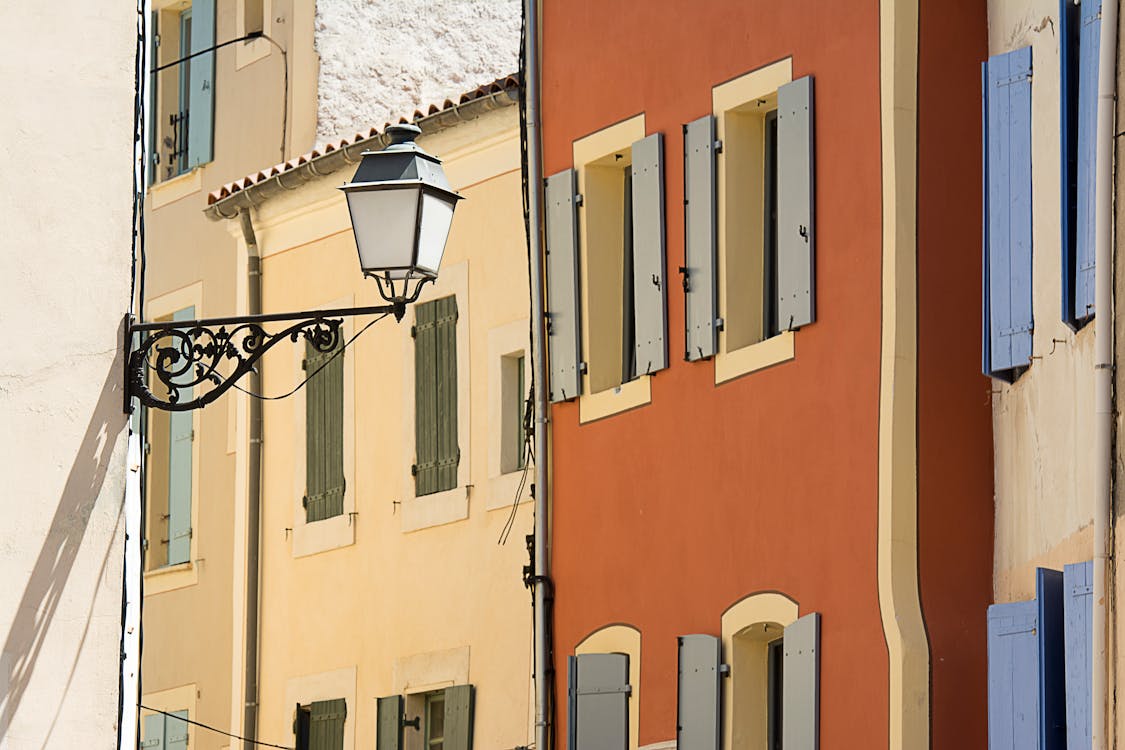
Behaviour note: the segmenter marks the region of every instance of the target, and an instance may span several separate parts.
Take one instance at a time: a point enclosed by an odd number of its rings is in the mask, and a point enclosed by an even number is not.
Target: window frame
[[[640,724],[642,635],[640,630],[628,624],[616,624],[599,628],[588,635],[574,647],[573,655],[601,653],[620,653],[628,655],[629,660],[628,675],[630,688],[627,713],[629,725],[628,729],[629,739],[628,750],[639,750],[639,728]],[[571,733],[572,728],[568,726],[566,732]]]
[[[522,356],[525,361],[524,381],[520,389],[522,399],[529,397],[530,373],[527,368],[530,361],[529,319],[524,318],[491,328],[488,333],[488,416],[489,422],[488,465],[488,491],[486,501],[486,510],[506,509],[510,511],[524,473],[533,470],[534,461],[528,461],[528,465],[511,468],[510,457],[511,424],[513,401],[512,388],[512,360]],[[531,500],[530,481],[526,481],[518,502],[523,503]]]

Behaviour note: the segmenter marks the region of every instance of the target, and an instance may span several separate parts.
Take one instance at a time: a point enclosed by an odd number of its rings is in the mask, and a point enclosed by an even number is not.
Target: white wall
[[[4,204],[0,246],[0,520],[0,749],[110,747],[116,743],[123,543],[122,507],[125,466],[125,418],[122,412],[121,327],[129,296],[135,8],[130,2],[0,2],[0,107],[0,203]]]
[[[521,9],[518,0],[316,0],[315,43],[319,57],[317,141],[342,137],[383,124],[458,95],[481,84],[517,72]]]

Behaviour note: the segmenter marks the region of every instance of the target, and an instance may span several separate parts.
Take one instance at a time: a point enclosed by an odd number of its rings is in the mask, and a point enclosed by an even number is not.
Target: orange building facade
[[[773,715],[784,690],[768,647],[790,625],[816,612],[814,684],[806,698],[822,748],[984,748],[986,744],[986,654],[984,612],[992,597],[993,507],[989,383],[980,373],[981,195],[980,63],[988,56],[984,0],[855,2],[727,0],[617,2],[572,0],[542,4],[542,133],[547,192],[548,304],[553,336],[568,319],[559,308],[559,216],[574,217],[576,392],[560,392],[560,356],[551,348],[551,526],[557,747],[582,747],[570,725],[581,726],[582,689],[568,686],[568,657],[589,653],[627,653],[627,747],[670,747],[684,721],[679,636],[704,633],[720,645],[718,743],[721,748],[778,748],[786,719]],[[714,311],[714,352],[700,346],[691,307],[705,278],[693,268],[692,227],[701,208],[688,124],[709,117],[714,130]],[[785,109],[798,85],[807,90],[808,175],[811,224],[781,226],[791,211],[793,120]],[[667,330],[642,324],[642,285],[640,243],[657,241],[662,234],[662,268],[652,275]],[[808,241],[812,261],[797,289],[808,291],[807,321],[787,311],[793,228]],[[552,214],[552,180],[575,180],[575,206]],[[662,191],[658,205],[636,187],[653,165]],[[639,355],[651,333],[666,353],[666,368]],[[656,204],[664,216],[637,218]],[[621,231],[611,219],[631,214]]]

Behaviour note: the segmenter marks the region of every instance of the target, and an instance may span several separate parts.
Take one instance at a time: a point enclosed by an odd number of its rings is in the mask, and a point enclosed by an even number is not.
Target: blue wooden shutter
[[[307,523],[342,515],[345,481],[343,462],[344,416],[343,394],[344,386],[344,354],[341,340],[334,349],[321,353],[310,343],[306,343],[305,370],[310,379],[306,385],[306,493],[304,501]]]
[[[678,637],[677,734],[676,750],[718,750],[721,746],[721,639],[714,636],[697,634]]]
[[[1074,321],[1082,321],[1094,313],[1095,261],[1095,196],[1099,50],[1101,18],[1101,0],[1082,0],[1080,13],[1078,90],[1077,103],[1077,159],[1075,267],[1071,270],[1074,288],[1073,310],[1069,313]]]
[[[332,699],[334,700],[315,701],[309,704],[309,750],[342,750],[344,742],[344,725],[346,718],[346,704],[345,699]]]
[[[403,698],[399,695],[377,698],[377,727],[376,750],[400,750],[402,743]]]
[[[190,169],[212,161],[213,140],[215,55],[213,51],[189,59],[191,88],[189,92],[188,147],[187,167]],[[215,0],[193,0],[191,11],[191,52],[197,52],[215,46]]]
[[[1037,598],[1033,601],[991,605],[988,610],[988,714],[989,750],[1025,750],[1032,747],[1041,750],[1063,750],[1066,743],[1064,680],[1063,668],[1062,573],[1040,568],[1037,572]]]
[[[685,294],[685,360],[694,361],[713,356],[717,346],[717,209],[715,134],[714,116],[707,115],[683,126],[684,150],[685,230],[685,256],[683,286]]]
[[[632,144],[632,202],[634,303],[636,332],[635,341],[636,374],[649,374],[667,367],[667,319],[665,285],[665,238],[663,152],[663,134],[656,133]]]
[[[782,746],[783,750],[816,750],[819,746],[819,671],[820,613],[812,613],[802,617],[785,627],[783,644],[784,652],[782,692]]]
[[[165,746],[165,716],[160,713],[154,713],[145,716],[143,722],[143,739],[139,746],[145,750],[164,750]]]
[[[815,244],[814,197],[815,193],[813,80],[810,75],[782,86],[778,89],[777,158],[777,323],[780,330],[789,330],[812,323],[815,319]]]
[[[472,685],[457,685],[444,689],[444,703],[443,750],[472,750],[474,710],[474,689]]]
[[[984,307],[989,334],[984,342],[986,375],[1010,376],[1013,369],[1026,367],[1031,361],[1033,324],[1032,299],[1031,106],[1031,47],[1025,47],[989,59],[985,64],[984,91],[986,150],[986,245],[984,254],[985,272],[988,282]]]
[[[575,750],[627,750],[629,743],[628,703],[631,690],[629,683],[629,656],[621,653],[579,654],[575,659],[571,680],[573,701],[569,731],[569,741]]]
[[[188,746],[188,724],[185,720],[189,717],[187,709],[170,712],[165,718],[165,749],[170,750],[186,750]]]
[[[1066,698],[1067,750],[1089,750],[1092,745],[1092,708],[1091,697],[1093,658],[1092,650],[1093,606],[1092,590],[1093,586],[1093,563],[1089,561],[1065,566],[1063,576],[1065,651],[1065,676]]]
[[[546,245],[548,349],[550,362],[550,400],[555,403],[580,396],[581,378],[581,342],[579,288],[578,227],[576,198],[576,174],[572,168],[551,176],[546,181],[545,195],[546,209],[545,219]]]
[[[169,433],[168,542],[168,564],[173,565],[188,562],[190,555],[190,544],[192,532],[191,521],[193,458],[193,411],[169,412]],[[194,373],[189,369],[175,379],[180,401],[192,398],[192,388],[178,384],[190,382],[194,377]],[[189,307],[172,314],[173,322],[192,320],[195,316],[195,307]]]

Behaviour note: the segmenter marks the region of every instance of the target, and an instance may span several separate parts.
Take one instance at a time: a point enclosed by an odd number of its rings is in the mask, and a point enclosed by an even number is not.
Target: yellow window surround
[[[640,114],[575,141],[573,145],[573,161],[577,172],[578,190],[583,199],[579,207],[579,242],[583,354],[586,370],[582,377],[582,395],[580,399],[580,422],[585,423],[649,403],[651,398],[650,376],[642,375],[629,382],[622,382],[623,244],[624,176],[632,161],[632,144],[646,136],[644,115]]]
[[[765,334],[765,196],[764,192],[766,116],[777,108],[777,89],[792,80],[792,59],[787,58],[746,74],[713,88],[713,113],[716,119],[716,137],[724,144],[717,160],[719,315],[725,324],[719,334],[719,348],[715,360],[715,380],[716,384],[792,359],[794,355],[794,333],[789,331],[767,338]],[[737,211],[732,205],[737,198]]]

